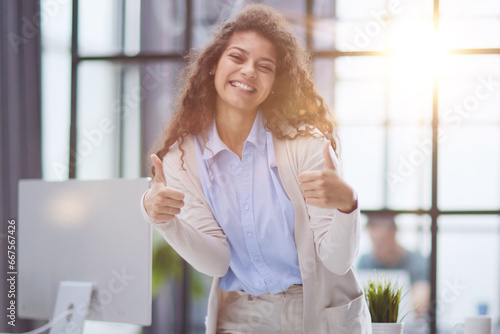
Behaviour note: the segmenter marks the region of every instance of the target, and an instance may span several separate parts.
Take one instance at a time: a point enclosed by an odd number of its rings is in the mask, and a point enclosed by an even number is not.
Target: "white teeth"
[[[254,91],[254,88],[251,87],[242,83],[234,81],[235,82],[230,82],[231,84],[232,85],[239,88],[243,89],[243,90],[251,92]]]

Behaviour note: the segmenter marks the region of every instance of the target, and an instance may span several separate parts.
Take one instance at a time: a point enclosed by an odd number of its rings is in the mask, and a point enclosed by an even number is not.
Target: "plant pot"
[[[403,331],[404,323],[372,323],[372,334],[403,334]]]

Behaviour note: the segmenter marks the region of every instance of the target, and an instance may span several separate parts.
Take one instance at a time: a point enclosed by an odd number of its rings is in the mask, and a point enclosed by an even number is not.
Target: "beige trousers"
[[[297,285],[293,285],[284,291],[276,294],[267,293],[259,296],[253,296],[241,291],[232,291],[225,294],[226,296],[223,302],[224,307],[219,312],[217,324],[217,334],[232,334],[255,333],[263,334],[268,333],[287,333],[289,334],[302,333],[303,301],[302,286]]]

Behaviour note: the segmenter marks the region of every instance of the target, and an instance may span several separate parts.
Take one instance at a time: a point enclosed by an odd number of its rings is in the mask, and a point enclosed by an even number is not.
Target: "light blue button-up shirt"
[[[286,290],[290,285],[302,283],[294,237],[294,207],[286,194],[279,177],[275,156],[272,134],[265,130],[260,110],[249,135],[245,142],[241,159],[224,144],[220,138],[214,121],[208,132],[208,141],[205,146],[201,137],[196,137],[196,146],[198,167],[203,190],[216,220],[226,235],[230,247],[231,257],[229,271],[220,279],[219,288],[228,291],[242,290],[253,295],[260,295],[266,293],[276,293]]]

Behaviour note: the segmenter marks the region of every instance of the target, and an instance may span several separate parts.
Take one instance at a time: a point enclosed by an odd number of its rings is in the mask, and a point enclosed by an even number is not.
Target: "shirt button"
[[[245,210],[248,210],[249,208],[248,204],[247,206],[246,204],[244,207]]]
[[[257,256],[255,256],[254,259],[257,263],[259,261],[259,257]]]
[[[248,234],[247,232],[247,235],[250,239],[253,235],[253,234],[249,232]]]

